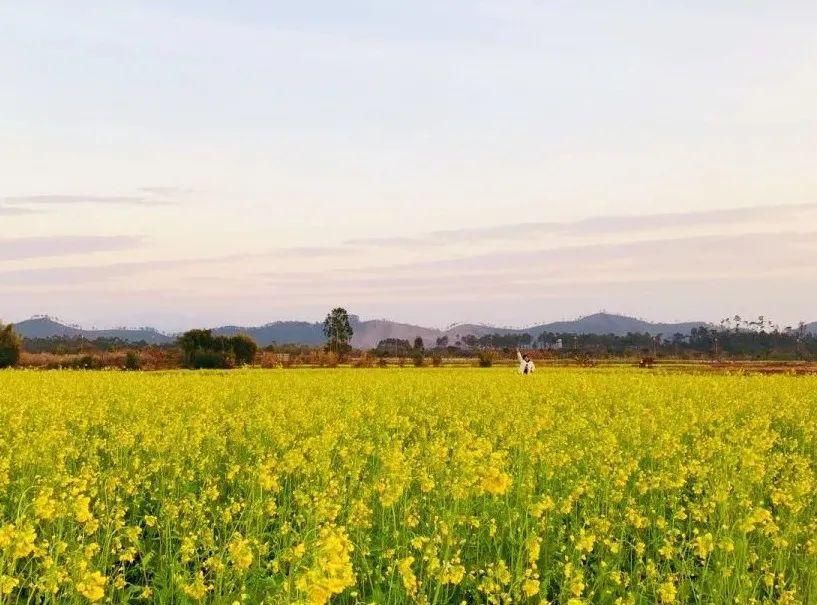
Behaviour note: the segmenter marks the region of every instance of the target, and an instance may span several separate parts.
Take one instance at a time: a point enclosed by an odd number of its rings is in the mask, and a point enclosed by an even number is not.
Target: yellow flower
[[[407,593],[411,595],[416,593],[418,584],[417,579],[412,569],[412,565],[415,560],[411,555],[400,560],[398,564],[398,568],[402,581],[404,587]]]
[[[199,571],[193,582],[183,585],[182,589],[185,595],[195,600],[202,600],[211,589],[212,588],[205,583],[203,573]]]
[[[498,469],[494,468],[487,468],[483,476],[481,482],[481,486],[484,491],[491,495],[502,495],[506,493],[511,483],[511,479],[509,475]]]
[[[539,593],[540,585],[539,581],[532,579],[528,579],[523,582],[522,589],[523,594],[527,597],[531,597]]]
[[[75,519],[80,523],[86,523],[93,518],[92,514],[89,508],[90,503],[90,499],[88,496],[80,495],[75,500],[73,506],[73,511]]]
[[[463,565],[447,562],[442,565],[438,578],[440,583],[444,585],[447,584],[457,585],[461,582],[465,575],[465,569]]]
[[[353,547],[344,530],[337,528],[327,527],[321,530],[319,538],[315,545],[315,559],[312,566],[297,580],[296,586],[299,591],[305,594],[309,605],[324,605],[334,594],[338,594],[355,583],[355,578],[351,562],[351,554]]]
[[[676,598],[677,592],[674,582],[671,580],[667,580],[659,585],[658,589],[658,593],[661,603],[665,603],[667,604],[674,603]]]
[[[239,534],[235,534],[228,545],[228,550],[233,566],[237,569],[241,571],[248,569],[253,561],[253,553],[249,541],[244,538]]]
[[[588,534],[582,529],[580,532],[580,536],[576,542],[576,546],[577,550],[588,553],[592,551],[594,546],[595,541],[596,537],[592,534]]]
[[[697,556],[702,559],[706,559],[714,549],[714,540],[711,533],[707,533],[694,539],[694,549]]]
[[[41,491],[35,499],[33,503],[35,514],[38,519],[47,520],[53,519],[56,514],[56,508],[57,502],[52,498],[53,490],[48,488]]]
[[[13,590],[19,585],[19,579],[6,575],[0,575],[0,597],[10,595]]]
[[[106,577],[98,571],[85,571],[75,584],[75,588],[79,593],[90,601],[95,602],[100,600],[104,597],[105,593]]]
[[[541,539],[537,536],[532,536],[526,540],[526,547],[528,551],[528,564],[531,566],[537,566],[540,557]]]

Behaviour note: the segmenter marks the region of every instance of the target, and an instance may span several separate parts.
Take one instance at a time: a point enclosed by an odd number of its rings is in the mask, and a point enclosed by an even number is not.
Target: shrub
[[[423,367],[425,366],[425,362],[424,357],[422,354],[416,354],[412,356],[412,361],[415,367]]]
[[[105,364],[101,359],[93,355],[87,354],[67,359],[62,366],[69,369],[86,370],[96,370],[104,368]]]
[[[196,369],[227,369],[233,367],[232,358],[224,352],[211,350],[196,350],[191,355],[189,363],[190,367]]]
[[[220,336],[214,336],[210,330],[189,330],[178,339],[178,344],[183,352],[185,366],[196,369],[221,369],[234,367],[236,363],[244,364],[253,363],[257,350],[257,345],[250,337],[243,335],[237,335],[232,337]]]
[[[495,356],[494,351],[490,350],[482,350],[477,353],[478,361],[478,366],[483,368],[487,368],[492,367]]]
[[[136,351],[130,350],[126,353],[124,364],[125,370],[134,371],[141,369],[141,360],[139,355]]]
[[[0,323],[0,368],[10,367],[18,364],[21,350],[21,342],[19,337],[11,325],[4,326]]]
[[[316,361],[318,366],[320,367],[337,368],[339,361],[339,355],[333,352],[318,352]]]
[[[391,357],[397,357],[409,355],[411,353],[412,349],[411,345],[408,340],[392,338],[388,338],[380,341],[375,349],[371,350],[376,356]]]
[[[243,334],[233,336],[230,340],[230,343],[233,353],[236,365],[250,365],[254,362],[258,347],[254,340],[250,337]]]
[[[441,355],[436,354],[432,356],[432,363],[433,367],[441,367],[443,364],[443,359]]]
[[[386,368],[388,364],[387,359],[384,357],[380,357],[377,362],[379,367],[382,368]]]
[[[374,367],[374,359],[370,354],[364,354],[354,362],[353,366],[357,368],[370,368]]]

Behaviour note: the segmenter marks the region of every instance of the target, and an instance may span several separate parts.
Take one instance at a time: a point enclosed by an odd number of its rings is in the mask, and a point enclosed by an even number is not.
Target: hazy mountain
[[[812,322],[814,323],[807,324],[806,327],[807,332],[814,334],[817,334],[817,322]]]
[[[354,347],[367,349],[376,347],[379,341],[389,338],[408,340],[412,343],[417,336],[422,338],[426,346],[433,346],[437,338],[445,334],[441,330],[379,319],[380,320],[356,321],[351,323],[354,331],[352,342]]]
[[[267,346],[273,343],[285,344],[293,343],[313,345],[324,343],[325,339],[322,331],[323,323],[313,323],[301,321],[279,321],[256,327],[223,326],[214,329],[213,333],[217,335],[231,336],[239,333],[249,335],[261,346]]]
[[[14,330],[24,338],[81,337],[91,340],[98,338],[117,338],[124,341],[135,342],[143,341],[152,344],[164,344],[172,341],[174,338],[151,328],[137,328],[131,329],[127,328],[98,330],[89,330],[63,324],[48,317],[37,317],[14,324]]]
[[[522,328],[503,328],[480,324],[458,324],[444,331],[383,320],[360,322],[355,328],[353,343],[358,348],[374,348],[380,340],[387,338],[399,338],[412,341],[417,336],[422,337],[426,345],[433,345],[438,337],[447,336],[451,345],[466,335],[473,335],[479,337],[491,334],[519,334],[528,333],[535,337],[544,332],[551,332],[585,334],[613,334],[621,336],[631,332],[659,334],[669,337],[676,333],[689,334],[693,328],[706,325],[706,322],[654,323],[630,317],[605,313],[598,313],[570,321],[555,322]]]
[[[61,324],[48,317],[36,317],[14,324],[14,328],[17,333],[24,338],[46,338],[62,336],[69,337],[81,336],[83,330],[73,327]]]
[[[707,324],[703,322],[655,323],[624,316],[605,313],[599,313],[570,321],[562,321],[522,328],[503,328],[477,324],[462,324],[443,330],[379,319],[362,321],[353,314],[350,319],[354,332],[352,344],[357,348],[374,348],[382,339],[393,338],[412,341],[419,335],[427,346],[433,346],[439,337],[447,336],[451,345],[466,335],[482,336],[494,333],[506,334],[529,333],[534,337],[542,332],[614,334],[623,335],[632,332],[659,334],[669,337],[676,333],[689,334],[692,328]],[[89,330],[63,324],[48,317],[37,317],[15,324],[16,331],[25,338],[47,338],[57,336],[96,338],[114,338],[134,342],[143,341],[153,344],[164,344],[172,341],[175,337],[150,328],[99,330]],[[290,321],[279,321],[260,326],[223,326],[212,329],[215,334],[228,336],[240,333],[249,334],[260,346],[289,343],[313,345],[320,344],[325,340],[320,322]],[[817,332],[817,323],[810,325],[811,330]]]
[[[240,333],[250,335],[261,347],[274,343],[321,344],[325,342],[322,322],[313,323],[300,321],[279,321],[256,327],[225,326],[213,329],[214,334],[229,336]],[[383,320],[375,320],[361,321],[356,315],[350,315],[350,322],[354,333],[352,343],[356,348],[374,348],[381,339],[390,338],[413,339],[418,335],[426,339],[433,339],[442,335],[443,331]]]
[[[625,316],[606,313],[598,313],[570,321],[556,322],[534,326],[523,331],[539,333],[546,331],[551,332],[586,334],[611,334],[622,336],[628,333],[638,333],[663,334],[666,338],[676,333],[689,334],[693,328],[709,325],[705,322],[655,323]]]

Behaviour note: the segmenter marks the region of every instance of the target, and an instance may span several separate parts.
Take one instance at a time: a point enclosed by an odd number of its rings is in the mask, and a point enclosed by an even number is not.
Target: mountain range
[[[687,334],[696,327],[710,324],[704,322],[656,323],[630,317],[602,312],[572,320],[547,323],[521,328],[505,328],[479,324],[460,324],[443,330],[381,319],[362,320],[356,316],[349,316],[354,332],[352,344],[358,348],[374,348],[380,340],[388,338],[412,340],[419,336],[428,344],[433,344],[437,338],[447,336],[451,344],[467,335],[482,336],[493,333],[506,334],[518,334],[529,333],[534,336],[544,332],[587,334],[591,333],[624,335],[630,332],[671,335],[678,333]],[[152,328],[86,329],[66,324],[46,316],[38,316],[15,324],[15,329],[23,338],[80,337],[89,339],[104,338],[115,338],[132,342],[144,341],[150,344],[166,344],[175,340],[175,335],[164,333]],[[321,322],[289,321],[277,321],[260,326],[223,326],[213,328],[213,332],[219,335],[248,334],[261,346],[277,343],[296,343],[308,345],[320,344],[325,341]],[[817,333],[817,322],[809,326]]]

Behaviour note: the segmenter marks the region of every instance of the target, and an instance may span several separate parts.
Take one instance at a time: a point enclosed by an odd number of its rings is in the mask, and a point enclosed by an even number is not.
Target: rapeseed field
[[[666,374],[628,370],[546,370],[520,378],[510,369],[421,369],[239,371],[226,373],[0,372],[0,602],[5,603],[347,603],[528,603],[532,604],[817,603],[817,378]]]

